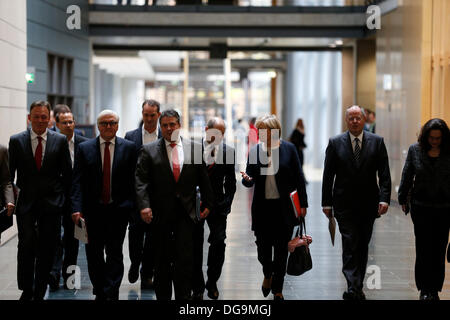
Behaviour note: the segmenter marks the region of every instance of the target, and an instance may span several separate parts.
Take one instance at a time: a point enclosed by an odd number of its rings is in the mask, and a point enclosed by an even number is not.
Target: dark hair
[[[160,103],[157,101],[152,99],[148,99],[144,101],[142,105],[142,110],[146,104],[150,106],[156,107],[157,109],[158,114],[160,111]]]
[[[34,101],[30,106],[30,115],[32,110],[35,107],[46,107],[48,110],[50,116],[51,108],[51,106],[49,102],[41,100],[37,100],[39,101]]]
[[[442,153],[449,153],[450,134],[448,126],[444,120],[437,118],[433,118],[435,119],[431,119],[425,123],[421,130],[421,132],[418,138],[418,142],[421,148],[425,151],[428,151],[432,148],[428,141],[429,136],[431,130],[440,130],[442,134],[442,139],[440,147]]]
[[[53,110],[56,123],[57,122],[59,122],[59,114],[67,113],[71,113],[71,110],[67,105],[63,104],[57,104],[54,108]]]
[[[162,118],[167,117],[175,117],[177,120],[178,124],[181,124],[180,120],[180,116],[178,112],[176,110],[172,109],[169,109],[162,112],[160,117],[159,119],[159,123],[161,123]]]

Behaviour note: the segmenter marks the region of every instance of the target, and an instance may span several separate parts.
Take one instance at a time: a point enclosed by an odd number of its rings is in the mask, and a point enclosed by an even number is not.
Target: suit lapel
[[[187,164],[192,164],[193,157],[194,155],[192,154],[193,150],[192,151],[193,147],[190,143],[186,142],[182,139],[181,140],[181,141],[183,148],[184,157],[183,164],[180,175],[178,181],[180,181],[182,177],[185,170]]]
[[[167,175],[171,177],[171,181],[175,182],[172,169],[171,168],[167,153],[165,139],[163,138],[161,138],[158,144],[159,152],[159,153],[161,156],[161,160],[163,164],[164,170],[165,170]]]
[[[47,159],[49,153],[52,152],[53,147],[54,145],[54,141],[55,137],[53,133],[49,130],[47,130],[47,139],[43,158],[42,167],[44,167],[46,163],[46,159]]]
[[[116,165],[119,161],[122,153],[121,150],[122,146],[122,142],[120,141],[118,137],[116,137],[115,142],[113,158],[112,169],[111,174],[113,178],[115,175],[117,165]]]
[[[98,172],[100,179],[102,179],[102,162],[100,146],[100,142],[99,137],[97,137],[95,142],[94,149],[92,154],[95,155],[96,166],[98,169],[99,167]]]
[[[30,129],[29,129],[24,133],[23,138],[23,144],[25,153],[29,158],[28,163],[32,163],[33,165],[34,170],[37,171],[37,168],[35,164],[35,159],[33,155],[32,147],[31,142],[31,136]]]
[[[347,154],[347,158],[351,161],[353,167],[356,168],[357,168],[356,162],[354,156],[351,139],[350,137],[350,133],[347,131],[344,135],[342,139],[343,139],[343,145],[345,145],[345,148],[348,155]]]
[[[137,137],[137,144],[138,148],[142,146],[143,144],[142,130],[142,126],[138,128],[136,133]]]
[[[362,145],[360,159],[360,166],[361,168],[363,164],[367,157],[368,151],[370,147],[371,141],[371,140],[366,133],[363,133]]]

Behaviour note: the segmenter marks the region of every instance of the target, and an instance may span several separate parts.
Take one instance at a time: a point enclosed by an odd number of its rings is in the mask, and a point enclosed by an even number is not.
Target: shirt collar
[[[355,136],[351,133],[349,132],[351,139],[352,143],[356,137],[357,138],[358,138],[360,142],[362,142],[364,131],[365,130],[363,130],[360,135],[356,136]]]
[[[105,140],[100,136],[99,137],[100,141],[100,145],[105,143],[107,141]],[[109,141],[112,145],[116,145],[115,144],[116,137],[113,138],[113,139]]]
[[[151,133],[147,131],[144,127],[144,125],[142,125],[142,133],[145,135],[157,135],[158,133],[159,128],[159,124],[157,124],[157,126],[155,130]]]
[[[183,146],[182,145],[181,137],[180,136],[176,142],[173,142],[175,143],[179,146]],[[172,142],[168,141],[165,139],[164,140],[167,148],[168,147],[173,143]]]
[[[32,130],[34,129],[30,129],[30,131],[31,139],[33,140],[37,138],[38,134],[37,134]],[[40,135],[43,139],[45,142],[47,139],[47,128],[44,133],[41,135]]]

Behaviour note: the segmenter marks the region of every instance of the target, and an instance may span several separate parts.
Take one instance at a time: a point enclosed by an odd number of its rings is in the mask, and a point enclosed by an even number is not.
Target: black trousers
[[[426,292],[437,292],[442,290],[445,276],[445,262],[446,250],[448,242],[450,222],[450,208],[442,209],[438,209],[413,205],[411,209],[411,216],[414,226],[416,252],[415,273],[415,279],[417,288]]]
[[[227,216],[213,211],[208,216],[206,219],[210,232],[208,239],[210,244],[208,252],[207,265],[208,266],[207,271],[208,282],[212,284],[216,283],[220,277],[225,257],[225,247]],[[203,293],[205,289],[205,282],[203,272],[203,254],[204,232],[204,227],[205,219],[204,219],[195,225],[194,244],[194,266],[193,289],[194,294]]]
[[[89,276],[93,287],[93,293],[100,298],[118,299],[120,285],[123,277],[124,271],[123,254],[122,249],[129,217],[129,212],[118,209],[113,205],[99,205],[96,210],[90,212],[86,217],[86,224],[88,236],[88,244],[86,244],[86,252]]]
[[[365,277],[368,258],[368,246],[371,239],[375,217],[369,215],[363,210],[357,212],[355,211],[335,212],[336,217],[342,238],[342,258],[343,264],[342,271],[347,282],[348,291],[361,292],[363,288],[364,277]]]
[[[18,289],[32,293],[36,300],[40,300],[44,298],[47,288],[50,272],[55,254],[58,237],[58,232],[60,213],[54,212],[44,212],[37,206],[31,211],[17,216],[18,234],[17,273],[18,285]]]
[[[285,225],[280,214],[281,203],[280,200],[265,200],[264,205],[260,207],[266,208],[265,212],[261,212],[261,220],[266,220],[261,222],[255,230],[258,260],[262,266],[265,278],[272,278],[272,290],[273,294],[282,293],[287,262],[288,252],[287,244],[291,239],[294,227]]]
[[[142,265],[140,272],[141,272],[141,278],[151,279],[153,277],[154,261],[154,255],[151,238],[151,232],[152,224],[146,224],[138,215],[138,213],[134,213],[131,218],[128,229],[129,254],[132,265]]]
[[[77,264],[77,259],[79,248],[79,242],[74,236],[74,224],[71,218],[70,214],[65,214],[60,219],[60,223],[59,229],[61,232],[61,223],[63,227],[63,232],[59,234],[57,244],[56,253],[51,272],[51,274],[55,279],[59,280],[61,276],[61,272],[65,284],[68,278],[72,273],[66,273],[69,266]]]
[[[185,300],[190,298],[192,287],[193,269],[194,223],[182,207],[181,203],[177,203],[175,212],[164,212],[154,221],[153,232],[155,258],[154,281],[155,292],[158,300],[170,300],[172,296],[172,283],[174,287],[176,300]]]

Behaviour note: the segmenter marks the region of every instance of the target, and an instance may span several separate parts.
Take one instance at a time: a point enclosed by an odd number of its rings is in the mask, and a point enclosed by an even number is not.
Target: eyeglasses
[[[118,124],[118,122],[116,121],[112,121],[108,122],[99,122],[99,124],[100,126],[107,127],[108,125],[112,127]]]
[[[63,125],[71,125],[75,122],[73,121],[61,121],[60,123]]]

